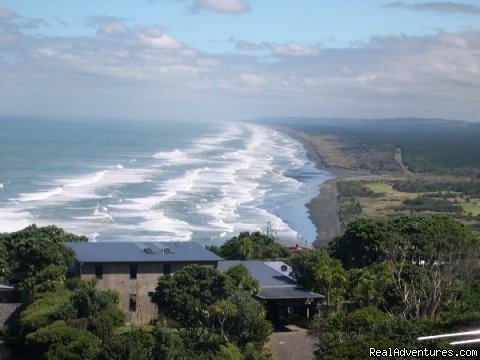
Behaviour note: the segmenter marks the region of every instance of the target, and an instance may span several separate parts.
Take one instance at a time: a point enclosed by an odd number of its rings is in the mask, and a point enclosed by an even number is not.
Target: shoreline
[[[289,128],[281,127],[272,127],[275,129],[300,142],[305,149],[307,158],[313,162],[318,170],[326,171],[330,173],[332,177],[319,185],[319,194],[306,204],[310,219],[314,225],[317,231],[317,236],[315,240],[311,245],[315,248],[320,248],[325,246],[335,237],[341,235],[344,229],[340,217],[340,203],[337,185],[338,180],[349,178],[356,178],[371,175],[371,173],[365,170],[357,170],[334,167],[327,166],[322,156],[318,151],[313,143],[298,135],[296,131]]]

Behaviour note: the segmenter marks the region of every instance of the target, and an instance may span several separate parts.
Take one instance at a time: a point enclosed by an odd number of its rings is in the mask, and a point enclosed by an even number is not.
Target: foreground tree
[[[290,260],[294,276],[300,284],[301,284],[307,289],[318,292],[326,296],[326,303],[329,307],[333,304],[337,309],[339,304],[343,299],[346,288],[347,278],[347,274],[340,261],[329,256],[327,250],[322,250],[315,252],[301,253],[292,257]]]
[[[478,260],[479,246],[475,241],[466,242],[461,239],[449,237],[440,237],[432,240],[428,252],[419,250],[415,238],[397,238],[389,254],[392,265],[392,273],[395,286],[402,299],[404,316],[413,316],[418,319],[423,318],[437,318],[443,309],[464,295],[469,293],[478,278],[480,269]]]
[[[344,235],[333,240],[329,245],[329,251],[332,256],[342,261],[345,268],[360,268],[384,261],[391,258],[389,253],[397,238],[408,238],[410,242],[409,256],[418,261],[418,256],[426,256],[433,259],[440,248],[434,243],[440,239],[450,239],[458,243],[470,244],[474,241],[474,237],[469,228],[450,217],[445,215],[429,216],[417,216],[402,216],[391,219],[363,219],[352,222],[348,225]]]
[[[176,273],[175,276],[165,276],[160,278],[152,299],[158,306],[163,315],[179,322],[183,325],[189,328],[196,328],[208,325],[209,315],[206,309],[218,301],[223,300],[232,295],[235,289],[231,279],[226,275],[212,268],[199,265],[188,265]]]
[[[59,289],[63,286],[66,271],[73,261],[73,254],[71,250],[61,244],[62,242],[71,241],[87,241],[87,237],[74,235],[54,226],[50,226],[38,228],[34,224],[22,230],[17,232],[6,234],[0,234],[0,255],[3,257],[1,261],[3,276],[6,280],[18,285],[21,290],[28,295],[32,295],[36,292]]]

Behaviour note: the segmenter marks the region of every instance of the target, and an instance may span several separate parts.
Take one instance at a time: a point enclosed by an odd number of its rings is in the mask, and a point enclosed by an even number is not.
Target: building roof
[[[289,287],[294,288],[298,286],[297,282],[288,276],[275,270],[275,269],[267,265],[265,262],[257,260],[245,261],[240,261],[235,260],[231,261],[220,261],[218,264],[218,268],[220,271],[224,271],[231,267],[239,264],[243,264],[248,270],[251,277],[257,280],[261,288],[266,287]]]
[[[260,299],[269,300],[297,300],[320,299],[325,297],[322,295],[305,290],[299,288],[299,284],[291,277],[292,268],[281,261],[262,261],[258,260],[244,261],[227,261],[223,260],[218,262],[218,270],[224,271],[235,265],[242,264],[248,269],[250,276],[259,282],[260,290],[256,297]]]
[[[293,275],[293,269],[282,261],[266,261],[263,263],[270,267],[288,277],[294,280]]]
[[[169,263],[174,262],[214,262],[222,259],[216,255],[197,243],[192,241],[185,242],[66,242],[64,244],[75,252],[75,258],[78,262],[85,263],[116,263],[165,262]]]
[[[324,296],[316,293],[305,290],[292,288],[262,288],[256,296],[257,298],[269,300],[280,299],[284,300],[305,299],[305,300],[310,299],[319,299],[324,298]]]

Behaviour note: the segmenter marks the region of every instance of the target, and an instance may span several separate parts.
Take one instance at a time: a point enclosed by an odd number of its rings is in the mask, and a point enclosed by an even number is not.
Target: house
[[[23,309],[25,305],[25,298],[17,288],[15,285],[1,281],[0,282],[0,327],[7,326],[11,329],[17,328],[20,313]],[[2,358],[0,355],[0,359]]]
[[[74,273],[84,280],[96,280],[98,288],[116,290],[120,295],[120,302],[127,313],[130,322],[134,324],[148,324],[157,317],[158,313],[155,305],[151,301],[149,294],[154,291],[160,276],[173,274],[187,264],[197,264],[209,266],[216,268],[220,258],[197,243],[189,241],[189,242],[78,242],[63,243],[75,252],[75,258]]]
[[[270,319],[275,322],[302,322],[311,318],[317,312],[317,306],[324,296],[310,291],[304,290],[300,286],[291,275],[292,269],[287,265],[280,261],[271,261],[252,260],[248,261],[220,261],[218,264],[218,269],[223,272],[235,265],[242,264],[248,269],[250,276],[258,281],[260,289],[259,293],[255,297],[266,307],[267,313]]]

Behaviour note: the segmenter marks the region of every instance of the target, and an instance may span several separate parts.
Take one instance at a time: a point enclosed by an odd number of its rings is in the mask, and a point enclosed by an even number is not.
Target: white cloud
[[[480,112],[480,31],[449,33],[441,32],[435,35],[419,37],[398,36],[378,37],[352,48],[332,49],[306,46],[298,43],[276,44],[260,43],[262,48],[272,52],[274,60],[260,51],[256,57],[248,53],[220,55],[207,53],[190,48],[158,26],[144,27],[129,26],[118,19],[104,19],[96,23],[97,37],[52,37],[24,35],[19,27],[16,32],[0,33],[0,94],[0,107],[4,113],[19,113],[96,116],[201,117],[248,117],[278,115],[291,116],[313,115],[336,116],[394,116],[407,115],[475,119]],[[10,41],[7,37],[21,37],[21,41]],[[21,18],[12,22],[22,23]]]
[[[132,41],[142,46],[164,50],[179,50],[185,47],[183,44],[175,39],[169,36],[164,34],[160,29],[153,27],[149,27],[151,28],[139,29],[136,30],[136,39]]]
[[[203,9],[227,13],[241,13],[250,12],[251,10],[250,4],[244,0],[195,0],[193,5],[193,9],[197,10],[201,10]]]
[[[273,46],[272,51],[273,55],[284,56],[314,56],[319,54],[318,48],[303,45],[296,42],[290,42],[290,43]]]

